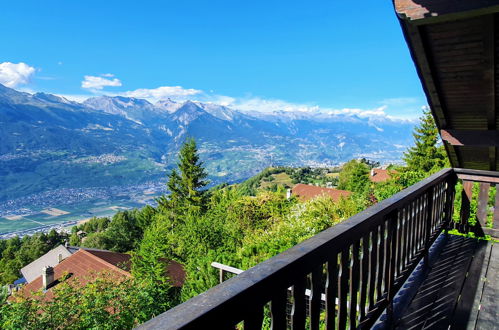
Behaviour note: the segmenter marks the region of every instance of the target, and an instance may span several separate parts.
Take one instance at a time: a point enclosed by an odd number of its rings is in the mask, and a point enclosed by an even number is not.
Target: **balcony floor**
[[[409,279],[407,286],[411,286],[411,281],[420,283],[407,301],[406,307],[401,309],[396,325],[396,329],[446,329],[450,328],[467,329],[499,329],[499,244],[451,235],[442,235],[440,246],[430,259],[430,268],[420,267],[420,280]]]

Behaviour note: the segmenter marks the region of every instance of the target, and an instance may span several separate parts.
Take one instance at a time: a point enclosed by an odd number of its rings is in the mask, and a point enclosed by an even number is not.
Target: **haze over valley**
[[[165,192],[164,182],[168,171],[175,166],[177,152],[187,136],[195,139],[212,184],[237,182],[252,176],[268,166],[302,166],[323,167],[334,166],[353,158],[363,157],[383,163],[399,162],[406,147],[412,143],[413,121],[382,117],[370,117],[321,111],[313,112],[283,111],[262,112],[258,109],[239,111],[218,104],[164,99],[153,104],[144,99],[119,96],[101,96],[89,98],[81,103],[50,94],[21,92],[0,84],[0,186],[0,233],[19,226],[22,222],[11,220],[20,217],[28,219],[49,207],[65,205],[85,205],[86,211],[78,207],[73,213],[86,217],[102,213],[88,213],[88,203],[92,202],[115,206],[117,200],[132,207],[154,202],[152,197]],[[29,228],[47,220],[46,211],[43,215],[20,227]],[[64,217],[60,214],[48,216],[50,223],[59,223]]]

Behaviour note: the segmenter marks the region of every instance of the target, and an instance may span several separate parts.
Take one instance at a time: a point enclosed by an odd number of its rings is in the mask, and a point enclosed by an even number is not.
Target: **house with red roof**
[[[373,182],[377,183],[378,182],[384,182],[388,180],[392,177],[393,174],[397,173],[396,171],[392,170],[377,168],[373,168],[372,170],[371,168],[369,179]]]
[[[131,266],[131,256],[127,254],[103,250],[83,248],[79,248],[76,252],[67,257],[54,266],[44,266],[39,269],[39,275],[32,281],[24,286],[18,293],[26,297],[30,296],[33,292],[43,290],[45,294],[44,298],[49,299],[53,297],[51,289],[55,287],[65,279],[70,283],[76,283],[81,287],[92,281],[102,274],[108,275],[117,281],[121,281],[131,276],[130,272]],[[174,287],[179,287],[183,285],[186,274],[181,264],[172,260],[165,262],[166,271]]]

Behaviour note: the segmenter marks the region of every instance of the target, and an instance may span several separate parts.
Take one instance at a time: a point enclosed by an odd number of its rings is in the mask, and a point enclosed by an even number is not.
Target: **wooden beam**
[[[499,178],[497,177],[481,176],[475,175],[461,174],[457,174],[458,178],[463,180],[475,182],[494,183],[499,184]]]
[[[441,138],[449,144],[453,146],[476,146],[491,147],[495,147],[499,146],[499,131],[495,130],[446,130],[442,129],[440,132]]]
[[[414,24],[431,24],[454,20],[464,19],[499,12],[499,4],[497,0],[466,1],[446,0],[394,0],[395,9],[398,16],[409,21]]]

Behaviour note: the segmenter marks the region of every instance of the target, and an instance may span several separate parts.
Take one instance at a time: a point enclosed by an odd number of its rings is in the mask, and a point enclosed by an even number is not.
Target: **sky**
[[[0,14],[0,83],[27,92],[47,92],[78,100],[100,95],[120,95],[145,98],[152,102],[169,97],[178,100],[189,99],[226,105],[242,110],[335,111],[377,113],[395,117],[414,118],[419,116],[426,100],[390,0],[340,1],[255,0],[251,1],[173,1],[169,0],[115,1],[24,0],[3,2]]]

